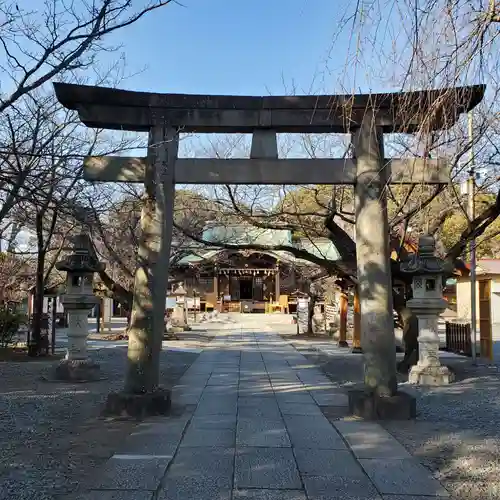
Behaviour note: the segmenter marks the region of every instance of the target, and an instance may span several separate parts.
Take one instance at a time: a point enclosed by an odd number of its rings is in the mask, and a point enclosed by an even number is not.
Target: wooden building
[[[320,268],[307,261],[295,258],[291,253],[281,251],[229,250],[216,246],[211,247],[192,244],[178,261],[172,264],[171,273],[176,280],[183,281],[188,297],[200,296],[201,310],[211,310],[216,308],[224,312],[267,312],[274,307],[289,311],[289,295],[298,290],[307,291],[310,283],[308,278]],[[220,226],[210,225],[204,230],[203,237],[205,241],[246,245],[254,244],[266,246],[287,245],[305,249],[319,256],[335,260],[340,258],[338,252],[330,240],[321,237],[313,242],[306,240],[292,240],[291,230],[265,230],[244,225]]]

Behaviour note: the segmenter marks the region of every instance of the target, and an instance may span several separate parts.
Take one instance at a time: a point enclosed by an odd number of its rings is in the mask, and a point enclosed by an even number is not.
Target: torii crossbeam
[[[394,398],[397,390],[386,194],[386,183],[441,184],[450,182],[448,168],[444,160],[416,159],[384,159],[382,134],[428,132],[453,126],[461,113],[468,112],[483,99],[485,85],[403,93],[355,95],[259,97],[143,93],[115,89],[55,83],[57,98],[66,107],[77,111],[82,122],[89,127],[149,132],[148,158],[93,157],[85,160],[85,177],[92,181],[125,182],[144,182],[149,196],[141,217],[142,232],[134,290],[134,312],[129,340],[129,364],[125,393],[153,395],[158,385],[159,354],[164,326],[163,319],[169,263],[175,183],[193,184],[351,184],[355,185],[357,266],[361,315],[361,339],[365,361],[365,384],[375,398]],[[352,133],[353,159],[278,159],[276,133]],[[206,159],[177,159],[178,140],[180,132],[219,133],[253,133],[250,158],[234,160]]]

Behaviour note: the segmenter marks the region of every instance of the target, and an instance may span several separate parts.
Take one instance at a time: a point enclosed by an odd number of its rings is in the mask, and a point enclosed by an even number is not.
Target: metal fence
[[[469,323],[465,324],[445,322],[446,349],[448,351],[467,356],[472,356],[471,330],[471,326]]]

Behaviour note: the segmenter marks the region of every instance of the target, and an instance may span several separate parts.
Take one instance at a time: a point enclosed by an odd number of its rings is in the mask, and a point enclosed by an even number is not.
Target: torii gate
[[[355,185],[357,272],[360,285],[361,334],[365,365],[365,383],[372,395],[385,398],[395,397],[397,389],[386,193],[384,187],[387,183],[418,184],[447,184],[450,179],[446,161],[426,159],[383,159],[383,133],[415,133],[423,128],[426,132],[451,127],[461,114],[474,108],[483,98],[485,86],[475,86],[437,90],[387,94],[259,97],[145,93],[90,86],[54,83],[57,98],[66,108],[78,111],[81,121],[87,126],[149,133],[148,158],[112,157],[90,157],[85,162],[84,177],[91,181],[144,183],[154,209],[146,203],[141,216],[142,231],[134,289],[134,309],[129,340],[129,364],[124,392],[135,394],[153,394],[158,387],[159,355],[164,327],[163,318],[169,262],[175,184],[351,184]],[[275,133],[352,133],[354,159],[278,159]],[[220,133],[253,133],[250,159],[177,159],[179,132]]]

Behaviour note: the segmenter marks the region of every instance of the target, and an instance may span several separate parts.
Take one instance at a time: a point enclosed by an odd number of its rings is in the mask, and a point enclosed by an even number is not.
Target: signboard
[[[189,309],[199,309],[200,307],[200,298],[198,297],[193,298],[189,297],[191,298],[186,298],[186,307]]]
[[[231,296],[230,294],[228,295],[224,295],[223,300],[227,302],[230,302],[231,300]]]
[[[297,298],[297,334],[303,334],[307,333],[308,329],[308,306],[309,298]]]
[[[335,319],[337,314],[337,307],[334,305],[325,305],[325,321],[327,329],[329,329],[331,324],[335,323]]]

